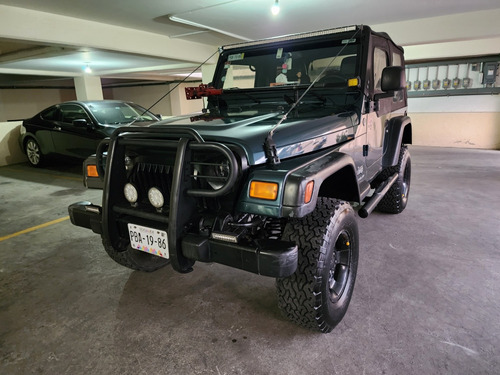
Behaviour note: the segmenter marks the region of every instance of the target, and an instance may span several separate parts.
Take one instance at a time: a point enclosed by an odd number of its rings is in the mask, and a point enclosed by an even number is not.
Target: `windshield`
[[[359,51],[356,39],[345,39],[343,40],[331,40],[306,44],[297,42],[280,46],[252,48],[224,51],[222,55],[214,82],[215,88],[232,89],[248,89],[288,85],[308,85],[316,79],[326,67],[328,67],[322,77],[317,81],[318,85],[322,86],[344,83],[349,79],[358,76],[357,58]]]
[[[157,121],[158,119],[151,113],[139,105],[132,103],[117,102],[117,103],[104,103],[91,103],[88,107],[99,123],[102,124],[112,125],[119,124],[125,124],[130,123],[135,120],[135,122]]]

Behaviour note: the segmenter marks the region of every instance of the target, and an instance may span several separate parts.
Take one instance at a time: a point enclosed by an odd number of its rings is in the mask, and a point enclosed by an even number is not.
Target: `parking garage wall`
[[[74,88],[63,89],[59,88],[21,88],[19,89],[0,89],[0,122],[20,120],[30,118],[42,110],[54,104],[62,102],[76,99],[76,94]]]
[[[486,149],[500,150],[500,95],[468,95],[466,96],[449,96],[425,98],[409,98],[408,103],[409,116],[412,118],[413,144],[417,145],[447,147]]]

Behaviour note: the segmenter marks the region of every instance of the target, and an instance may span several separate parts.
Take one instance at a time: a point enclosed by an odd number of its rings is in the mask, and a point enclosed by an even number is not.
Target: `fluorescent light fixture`
[[[275,0],[275,2],[273,6],[271,7],[271,11],[274,16],[278,15],[280,11],[279,0]]]
[[[187,77],[201,79],[202,77],[202,73],[200,72],[196,72],[192,74],[186,73],[178,73],[172,74],[166,73],[164,74],[169,75],[177,77]]]

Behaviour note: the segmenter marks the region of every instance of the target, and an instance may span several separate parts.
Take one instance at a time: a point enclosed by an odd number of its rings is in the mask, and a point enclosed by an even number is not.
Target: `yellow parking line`
[[[5,237],[0,237],[0,242],[17,236],[23,234],[27,233],[58,223],[69,219],[69,215],[58,219],[41,224],[30,228],[28,228],[12,234],[4,236]]]

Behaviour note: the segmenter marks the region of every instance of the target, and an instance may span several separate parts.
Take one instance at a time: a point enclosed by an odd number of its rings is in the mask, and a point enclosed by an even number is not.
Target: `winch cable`
[[[211,59],[219,52],[219,49],[218,49],[204,61],[199,65],[190,73],[182,80],[180,81],[172,88],[165,94],[160,98],[153,104],[148,108],[139,116],[134,119],[128,126],[132,125],[140,118],[146,113],[150,111],[151,109],[152,108],[166,97],[174,90],[180,85],[186,81],[189,78],[204,65]]]
[[[277,124],[273,126],[273,127],[268,134],[268,137],[272,137],[276,128],[280,126],[287,118],[287,117],[297,106],[318,80],[323,77],[324,74],[330,67],[333,63],[349,44],[350,43],[346,43],[339,51],[330,61],[329,63],[311,83],[300,97],[293,104],[290,108],[283,116]],[[362,28],[358,28],[354,34],[349,39],[354,39]]]
[[[350,43],[346,43],[332,59],[329,63],[321,72],[310,84],[301,96],[292,104],[290,108],[282,117],[273,127],[268,133],[264,142],[264,149],[265,155],[267,159],[267,163],[272,167],[276,167],[280,162],[276,145],[273,139],[274,133],[279,126],[286,120],[288,116],[298,105],[305,96],[319,79],[322,78],[327,69],[328,69],[349,44]],[[350,38],[350,40],[355,38],[362,28],[362,26],[355,31],[355,32]]]

